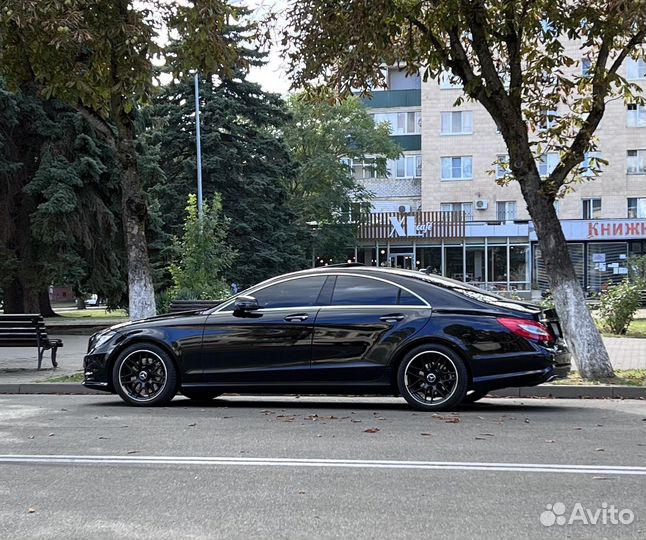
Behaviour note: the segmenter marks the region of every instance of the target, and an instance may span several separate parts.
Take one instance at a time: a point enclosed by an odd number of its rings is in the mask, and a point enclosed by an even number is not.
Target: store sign
[[[646,221],[641,221],[627,221],[589,222],[587,229],[587,239],[609,239],[611,238],[628,239],[646,238]]]
[[[360,223],[358,238],[365,240],[385,240],[403,238],[409,239],[420,238],[463,238],[465,234],[465,215],[461,212],[416,212],[411,214],[391,213],[375,213],[367,215]]]
[[[623,220],[565,220],[561,221],[561,226],[567,241],[604,240],[635,240],[646,239],[646,220],[642,219],[625,219]],[[530,240],[537,241],[537,236],[535,230],[530,230]]]

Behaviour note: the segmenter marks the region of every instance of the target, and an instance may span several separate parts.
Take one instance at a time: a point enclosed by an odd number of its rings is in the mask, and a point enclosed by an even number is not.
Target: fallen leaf
[[[545,440],[546,443],[553,443],[556,441],[549,439]]]
[[[31,508],[28,508],[27,512],[30,513],[35,513],[36,511],[35,509],[30,507]]]
[[[421,433],[422,436],[430,436],[433,434],[426,432]]]
[[[298,494],[302,494],[300,495],[307,493],[304,491],[299,491]]]
[[[35,437],[34,435],[29,435],[28,438],[29,439],[33,440]]]
[[[445,423],[460,423],[461,421],[462,420],[458,417],[450,417],[445,420]]]
[[[584,428],[578,427],[576,427],[572,429],[576,430],[581,430]]]
[[[354,423],[360,423],[363,421],[355,419],[351,419],[351,422]]]
[[[525,418],[524,421],[524,423],[530,423],[530,420],[527,418]]]
[[[592,479],[595,480],[614,480],[617,478],[611,477],[593,476]]]
[[[476,436],[475,439],[476,440],[488,440],[484,437],[480,437]]]
[[[132,450],[131,451],[127,451],[127,454],[134,454],[139,452],[140,451]]]
[[[189,426],[187,427],[195,427],[196,425],[196,423],[192,423],[187,425]]]
[[[305,418],[306,420],[317,421],[319,419],[318,416],[319,415],[314,414],[306,417]]]
[[[380,429],[378,428],[369,428],[363,431],[366,433],[376,433],[380,431]]]
[[[603,448],[596,448],[595,451],[605,451],[605,449]]]
[[[52,433],[49,433],[48,436],[50,437],[52,437],[56,434]]]
[[[110,439],[108,437],[100,436],[97,438],[100,440],[106,440]]]
[[[493,437],[493,434],[489,433],[481,433],[478,435],[482,436],[487,437]]]

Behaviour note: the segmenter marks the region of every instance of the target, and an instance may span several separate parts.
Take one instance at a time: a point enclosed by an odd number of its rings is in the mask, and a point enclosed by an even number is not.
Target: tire
[[[196,389],[188,389],[184,390],[181,390],[181,392],[184,396],[193,401],[200,402],[208,402],[221,395],[221,392],[217,392],[208,390]]]
[[[485,391],[479,390],[481,391],[472,391],[471,393],[467,393],[462,401],[462,403],[467,404],[475,403],[487,395],[488,391],[484,390]]]
[[[449,410],[456,406],[463,401],[468,387],[468,374],[465,364],[458,355],[446,347],[436,344],[431,344],[418,347],[408,352],[399,365],[397,377],[398,387],[401,394],[414,409],[425,411],[438,411]]]
[[[112,371],[112,379],[115,390],[126,403],[137,406],[158,406],[166,404],[173,398],[177,391],[177,371],[173,362],[168,353],[159,347],[149,343],[139,343],[128,347],[121,352],[114,364]]]

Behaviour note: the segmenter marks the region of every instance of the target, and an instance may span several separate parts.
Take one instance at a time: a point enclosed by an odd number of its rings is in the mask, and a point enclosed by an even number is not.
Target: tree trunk
[[[536,171],[530,171],[520,183],[521,189],[536,231],[555,306],[567,341],[580,374],[584,378],[612,377],[614,373],[606,348],[585,301],[585,297],[570,257],[565,237],[551,199],[541,191],[541,181]]]
[[[86,308],[85,299],[83,295],[77,295],[76,298],[76,306],[77,310],[85,310]]]
[[[58,315],[52,308],[49,296],[49,287],[39,293],[39,300],[40,312],[43,317],[57,317]]]
[[[147,208],[145,196],[141,184],[134,141],[134,128],[128,119],[124,122],[120,122],[119,129],[118,151],[121,168],[122,209],[128,263],[129,309],[129,317],[134,320],[156,315],[156,309],[151,267],[148,254],[145,227]]]

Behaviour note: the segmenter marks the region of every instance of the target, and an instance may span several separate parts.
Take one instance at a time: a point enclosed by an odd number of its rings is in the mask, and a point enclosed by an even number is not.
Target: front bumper
[[[84,381],[83,385],[89,388],[111,392],[114,392],[108,371],[108,353],[93,353],[85,356],[83,362]]]

